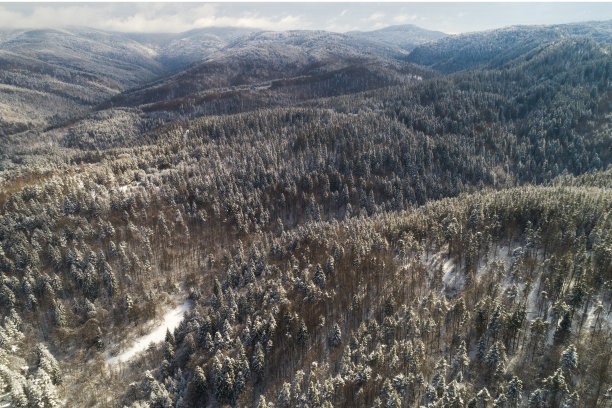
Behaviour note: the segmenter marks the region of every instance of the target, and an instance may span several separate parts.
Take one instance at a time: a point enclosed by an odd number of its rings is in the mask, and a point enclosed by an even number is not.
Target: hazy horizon
[[[396,25],[410,24],[426,29],[453,34],[499,28],[515,25],[543,25],[612,20],[612,4],[608,3],[0,3],[0,27],[7,29],[35,29],[80,26],[112,31],[142,33],[177,33],[197,29],[213,27],[238,27],[279,31],[293,29],[324,30],[337,32],[360,31],[369,31]]]

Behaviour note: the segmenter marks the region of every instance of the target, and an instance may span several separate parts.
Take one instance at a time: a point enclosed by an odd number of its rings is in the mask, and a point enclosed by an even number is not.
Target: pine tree
[[[334,266],[334,258],[331,256],[329,256],[325,267],[325,274],[328,276],[332,275],[334,272],[335,267]]]
[[[485,359],[486,362],[491,372],[494,376],[498,376],[502,374],[505,370],[505,348],[501,342],[497,340],[491,348]]]
[[[465,341],[462,341],[459,347],[457,352],[454,357],[452,363],[452,370],[457,374],[465,375],[469,364],[469,359],[466,348]]]
[[[65,326],[67,322],[66,313],[63,305],[61,301],[56,299],[53,302],[53,316],[55,325],[59,327],[63,327]]]
[[[290,407],[292,402],[291,395],[291,386],[288,382],[284,382],[279,393],[277,400],[277,404],[279,408],[288,408]]]
[[[204,349],[208,351],[212,350],[214,347],[214,342],[210,333],[211,332],[206,332],[205,337],[204,335],[203,345]]]
[[[505,395],[506,394],[501,393],[493,402],[493,408],[505,408],[507,404],[507,399]]]
[[[559,345],[566,343],[571,336],[571,327],[572,323],[571,316],[568,310],[564,315],[562,320],[554,334],[554,344]]]
[[[174,358],[175,351],[172,342],[166,340],[163,347],[164,357],[168,362],[172,362]]]
[[[170,329],[166,329],[165,340],[165,342],[171,344],[172,346],[176,346],[176,341],[174,335],[168,330]]]
[[[207,379],[202,368],[198,366],[195,370],[192,381],[193,387],[194,392],[196,401],[201,403],[207,400]]]
[[[298,344],[302,347],[304,347],[308,344],[309,335],[307,327],[303,319],[301,317],[300,321],[298,331],[296,335],[296,340]]]
[[[385,316],[389,317],[392,316],[395,310],[395,300],[392,294],[386,299],[384,307],[384,312]]]
[[[429,384],[425,389],[425,390],[423,394],[423,402],[426,406],[430,404],[433,404],[437,399],[437,393],[435,388],[433,385]]]
[[[531,408],[543,408],[544,406],[544,402],[542,394],[542,390],[538,389],[537,389],[531,393],[529,397],[528,403],[528,407]]]
[[[234,387],[235,377],[233,360],[229,357],[225,357],[222,364],[218,354],[216,355],[213,364],[213,372],[215,396],[219,401],[226,402],[231,402],[234,397]]]
[[[476,408],[486,408],[488,405],[488,403],[491,399],[490,393],[488,391],[486,387],[484,387],[477,393],[476,398]]]
[[[563,402],[563,408],[573,408],[577,407],[580,400],[580,398],[577,392],[573,392],[573,393],[566,397],[564,401]]]
[[[263,394],[261,394],[258,399],[256,405],[255,403],[255,408],[269,408],[270,406],[267,402]]]
[[[253,353],[251,365],[253,371],[257,379],[261,379],[263,377],[265,360],[263,349],[259,341],[255,346]]]
[[[446,377],[447,363],[445,359],[441,358],[436,365],[434,377],[433,376],[431,384],[436,391],[438,397],[442,396],[446,387]]]
[[[383,406],[387,408],[400,408],[402,405],[401,399],[399,395],[392,385],[390,380],[388,378],[384,381],[380,397],[384,405]]]
[[[326,285],[326,279],[325,274],[320,265],[321,264],[317,264],[313,278],[313,281],[319,288],[324,289]]]
[[[340,327],[337,323],[335,323],[329,338],[329,343],[332,348],[336,347],[341,343],[342,339],[342,335]]]
[[[36,347],[36,367],[45,371],[49,375],[55,385],[61,382],[61,374],[58,362],[55,358],[49,351],[44,344],[40,343]]]
[[[171,408],[174,406],[172,397],[165,384],[154,381],[152,385],[151,393],[149,399],[151,408]]]
[[[497,334],[500,328],[501,323],[500,321],[501,317],[501,313],[498,307],[494,311],[493,315],[488,325],[488,335],[490,339],[494,339],[494,341],[497,337]]]
[[[479,340],[477,348],[477,352],[476,355],[479,361],[484,362],[487,354],[486,349],[487,351],[486,342],[486,336],[482,335]]]
[[[545,393],[545,399],[551,406],[555,407],[559,405],[565,396],[569,394],[569,392],[565,378],[561,369],[557,369],[555,373],[550,376],[543,381],[543,386]]]
[[[510,381],[507,386],[506,392],[507,402],[507,406],[510,408],[518,408],[520,405],[523,385],[521,379],[520,381],[515,375]]]
[[[107,293],[109,297],[113,297],[116,291],[117,285],[116,279],[111,267],[108,263],[104,261],[103,266],[103,280]]]
[[[560,362],[560,366],[564,373],[568,373],[572,370],[576,368],[578,363],[578,357],[576,347],[572,344],[566,348],[562,354]]]

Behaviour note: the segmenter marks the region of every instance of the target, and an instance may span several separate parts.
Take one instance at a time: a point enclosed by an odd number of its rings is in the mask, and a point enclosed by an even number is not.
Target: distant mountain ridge
[[[253,30],[236,28],[215,28],[191,31],[179,34],[135,34],[112,32],[84,27],[70,27],[65,29],[0,30],[0,136],[17,133],[31,129],[43,129],[82,115],[112,96],[183,68],[226,46],[229,42]]]
[[[19,30],[5,31],[0,36],[0,135],[14,133],[32,128],[39,128],[60,122],[85,111],[115,94],[159,76],[167,70],[156,59],[156,52],[120,34],[80,28],[61,30]],[[33,99],[33,94],[39,95]]]
[[[411,24],[404,25],[395,25],[372,31],[352,31],[345,33],[355,37],[367,39],[375,41],[391,46],[396,46],[406,51],[410,51],[419,45],[432,41],[438,40],[449,35],[439,31],[427,30]]]
[[[243,97],[251,98],[242,91],[264,90],[299,84],[300,89],[314,86],[322,81],[341,81],[351,92],[404,82],[426,74],[427,71],[400,60],[403,54],[397,47],[382,45],[376,42],[347,35],[322,31],[295,30],[283,32],[262,31],[239,37],[222,49],[212,52],[202,60],[171,76],[164,77],[145,86],[119,95],[112,100],[113,106],[132,106],[162,102],[167,108],[169,103],[176,105],[186,103],[182,98],[209,100],[201,92],[232,92],[239,91]],[[295,96],[299,99],[339,94],[332,89],[335,85],[327,84],[327,89],[315,94],[308,93],[307,89],[299,92],[306,92],[305,96]]]
[[[347,94],[406,83],[415,79],[431,77],[437,71],[443,74],[474,69],[497,69],[541,46],[567,37],[584,36],[601,43],[612,42],[612,21],[546,26],[517,26],[481,32],[449,36],[441,32],[422,29],[413,25],[402,25],[364,32],[355,31],[344,34],[322,31],[297,30],[284,32],[264,31],[252,28],[210,27],[179,33],[120,33],[81,27],[71,27],[64,29],[0,30],[0,136],[60,127],[85,117],[91,112],[119,106],[140,109],[171,121],[177,114],[190,116],[231,113],[267,107],[293,104],[309,99]]]
[[[179,69],[200,60],[210,53],[221,49],[241,37],[242,37],[261,30],[250,28],[227,27],[206,27],[208,28],[196,29],[176,34],[158,33],[149,34],[141,33],[127,33],[126,36],[158,52],[158,60],[169,70]]]
[[[533,49],[542,44],[570,36],[588,36],[599,42],[612,42],[612,21],[596,22],[541,26],[514,26],[493,30],[449,36],[443,38],[435,42],[421,45],[415,48],[407,57],[407,61],[432,68],[443,73],[449,73],[479,68],[495,68]]]

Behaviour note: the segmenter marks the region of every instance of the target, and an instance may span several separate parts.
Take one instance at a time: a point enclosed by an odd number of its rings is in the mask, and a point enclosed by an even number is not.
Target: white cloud
[[[310,28],[310,22],[295,15],[267,15],[246,11],[230,15],[221,13],[216,6],[211,4],[197,5],[179,5],[154,3],[148,4],[131,4],[122,7],[116,4],[48,5],[40,5],[28,10],[12,10],[0,5],[0,27],[7,29],[16,28],[56,28],[82,25],[106,30],[136,32],[181,32],[197,28],[219,26],[249,27],[272,30],[285,30],[299,28]]]
[[[417,20],[419,18],[418,15],[408,15],[402,14],[397,16],[393,17],[393,22],[398,24],[405,23]]]
[[[81,22],[100,19],[100,13],[87,6],[77,6],[73,5],[67,6],[58,6],[42,5],[35,8],[29,13],[22,11],[14,11],[10,10],[5,7],[0,7],[0,27],[9,28],[30,28],[53,27],[62,27],[70,25],[77,25]]]
[[[376,12],[369,16],[366,20],[373,21],[375,21],[383,19],[385,16],[385,14],[380,12]]]
[[[229,26],[250,27],[269,30],[306,29],[323,29],[341,32],[352,30],[370,30],[388,25],[412,23],[424,28],[452,32],[474,31],[506,26],[513,24],[547,24],[612,19],[612,8],[603,3],[589,3],[588,7],[578,3],[461,3],[394,3],[331,3],[292,3],[258,2],[234,3],[230,2],[208,3],[86,3],[4,3],[0,1],[0,30],[14,28],[59,28],[67,26],[85,26],[109,30],[143,32],[180,32],[210,26]]]

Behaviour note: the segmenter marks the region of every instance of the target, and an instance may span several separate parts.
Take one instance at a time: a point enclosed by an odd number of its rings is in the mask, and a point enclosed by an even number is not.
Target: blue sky
[[[371,30],[398,24],[413,24],[423,28],[453,33],[476,31],[518,24],[550,24],[612,19],[612,3],[458,3],[347,3],[180,3],[0,3],[0,28],[56,28],[73,25],[87,26],[109,30],[139,32],[178,32],[209,26],[236,26],[275,30],[300,29],[320,29],[341,32],[353,30]]]

